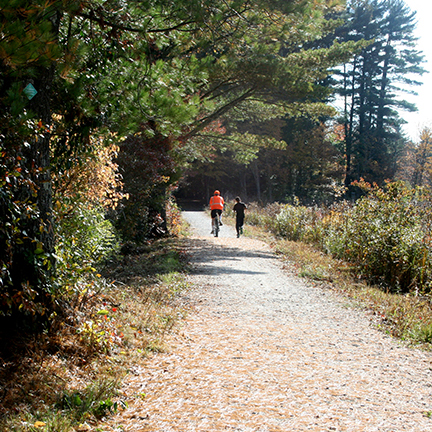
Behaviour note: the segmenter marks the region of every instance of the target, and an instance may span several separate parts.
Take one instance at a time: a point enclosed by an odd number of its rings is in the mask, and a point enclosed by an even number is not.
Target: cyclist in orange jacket
[[[224,200],[222,196],[220,196],[220,192],[217,190],[215,190],[214,194],[210,199],[210,206],[212,222],[212,229],[211,234],[214,234],[214,222],[216,217],[219,217],[220,223],[220,225],[223,225],[221,216],[224,208]]]

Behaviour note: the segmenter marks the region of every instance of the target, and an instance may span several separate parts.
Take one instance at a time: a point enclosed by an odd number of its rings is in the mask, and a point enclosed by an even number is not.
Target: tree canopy
[[[321,39],[339,24],[329,16],[344,8],[339,0],[247,1],[120,1],[0,0],[1,35],[0,40],[0,167],[2,214],[0,233],[1,283],[5,289],[0,300],[2,314],[24,309],[26,313],[46,315],[59,308],[59,287],[55,283],[60,231],[55,232],[64,214],[55,212],[64,197],[53,194],[53,187],[71,179],[70,170],[85,164],[100,150],[100,142],[107,146],[133,138],[151,149],[163,145],[168,157],[146,160],[150,164],[165,160],[174,165],[148,173],[162,173],[167,188],[186,161],[206,156],[224,129],[218,120],[272,119],[303,114],[317,116],[330,111],[324,101],[329,89],[322,85],[331,68],[348,60],[352,52],[363,46],[363,42],[331,43],[324,47],[314,46],[312,42]],[[275,145],[273,138],[258,140],[254,134],[237,131],[236,141],[250,144],[254,152],[262,145]],[[156,193],[163,195],[163,188]]]

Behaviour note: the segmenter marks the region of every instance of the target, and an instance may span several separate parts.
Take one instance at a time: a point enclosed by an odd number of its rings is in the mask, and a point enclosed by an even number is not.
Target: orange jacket
[[[210,209],[213,210],[220,209],[218,210],[223,210],[224,206],[224,201],[223,197],[216,195],[214,196],[212,196],[210,200]]]

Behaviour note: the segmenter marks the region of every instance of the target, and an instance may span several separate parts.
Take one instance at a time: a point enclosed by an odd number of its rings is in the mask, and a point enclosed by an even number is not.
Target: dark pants
[[[236,228],[237,234],[240,234],[240,231],[243,226],[244,222],[244,217],[236,217]]]
[[[219,216],[222,214],[222,210],[218,209],[213,209],[215,210],[211,210],[211,217],[212,219],[216,217],[216,215],[220,215]]]

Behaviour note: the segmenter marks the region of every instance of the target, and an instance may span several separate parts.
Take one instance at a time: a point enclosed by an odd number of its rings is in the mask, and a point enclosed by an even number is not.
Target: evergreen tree
[[[348,186],[352,181],[361,177],[381,184],[386,178],[393,179],[405,141],[400,127],[404,123],[399,110],[413,111],[417,108],[400,97],[402,93],[411,90],[408,88],[421,84],[412,77],[423,74],[425,70],[421,67],[423,57],[416,47],[416,38],[413,33],[415,26],[415,12],[411,12],[402,0],[352,0],[348,6],[348,15],[345,27],[338,30],[343,40],[358,40],[362,38],[370,42],[359,54],[355,55],[351,62],[344,65],[338,90],[344,101],[344,111],[343,122],[345,129],[346,174],[345,182]]]
[[[146,149],[168,142],[166,159],[177,165],[169,172],[162,168],[163,176],[176,176],[180,163],[205,155],[212,142],[206,137],[199,141],[199,135],[214,133],[215,120],[228,117],[243,120],[252,116],[272,118],[303,113],[320,114],[328,109],[321,101],[326,89],[319,84],[330,68],[346,60],[355,44],[334,44],[325,49],[306,49],[305,44],[320,37],[331,28],[324,14],[340,4],[339,0],[280,1],[276,0],[249,1],[181,0],[175,2],[162,0],[120,2],[116,1],[0,0],[1,35],[0,40],[0,180],[1,187],[0,276],[3,289],[0,299],[0,313],[10,314],[17,310],[46,316],[61,303],[55,277],[54,209],[52,199],[52,172],[59,178],[70,165],[82,163],[79,156],[93,154],[96,135],[106,142],[132,137]],[[249,133],[244,140],[259,149],[259,138]],[[157,194],[164,196],[165,190],[161,181]],[[159,170],[149,170],[150,176],[159,174]],[[160,158],[146,156],[159,164]]]

